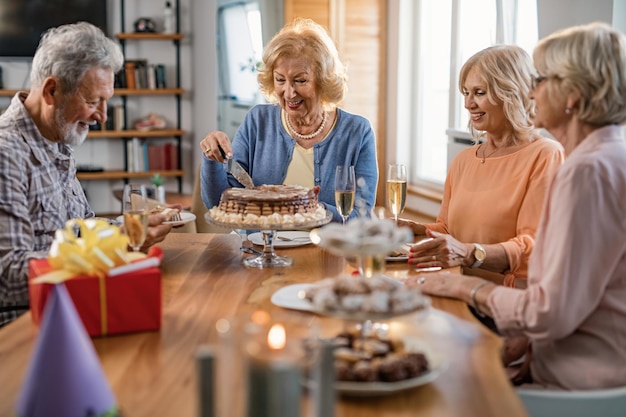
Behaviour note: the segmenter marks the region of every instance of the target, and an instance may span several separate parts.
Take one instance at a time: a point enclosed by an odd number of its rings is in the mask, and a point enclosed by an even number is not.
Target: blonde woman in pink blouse
[[[626,142],[621,125],[626,124],[626,36],[604,23],[594,23],[557,32],[540,41],[533,52],[536,71],[531,96],[537,103],[536,126],[546,128],[564,147],[567,158],[550,185],[529,267],[527,290],[503,287],[476,277],[436,273],[412,281],[426,293],[461,299],[495,320],[498,330],[507,337],[528,337],[531,344],[517,381],[532,383],[537,386],[565,389],[595,389],[626,386],[626,190]]]
[[[470,58],[461,69],[458,86],[465,99],[465,107],[470,113],[469,128],[478,145],[463,151],[453,160],[446,179],[442,204],[436,223],[422,224],[406,221],[417,235],[427,234],[435,239],[413,246],[409,262],[421,267],[436,266],[449,267],[461,265],[474,274],[487,277],[497,283],[512,286],[525,287],[528,270],[528,260],[533,249],[536,229],[547,188],[554,174],[563,161],[562,147],[557,141],[540,136],[533,125],[534,103],[529,97],[533,68],[531,58],[522,48],[512,45],[498,45],[482,50]]]

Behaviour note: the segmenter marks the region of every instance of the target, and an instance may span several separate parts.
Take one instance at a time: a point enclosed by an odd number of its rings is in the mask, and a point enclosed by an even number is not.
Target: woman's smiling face
[[[316,117],[321,111],[321,105],[317,87],[315,75],[307,60],[303,58],[279,58],[276,62],[274,69],[274,90],[283,109],[288,113],[290,118],[294,120],[303,119],[307,117]]]
[[[470,113],[471,122],[475,130],[491,133],[497,133],[506,129],[506,117],[501,103],[494,104],[489,100],[488,91],[488,85],[476,68],[472,68],[467,75],[463,87],[464,103],[465,107]]]

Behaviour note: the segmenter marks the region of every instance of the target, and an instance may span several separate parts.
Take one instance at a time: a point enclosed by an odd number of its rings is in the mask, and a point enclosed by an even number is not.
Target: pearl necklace
[[[297,137],[301,139],[306,140],[312,139],[319,135],[323,130],[327,121],[328,114],[325,110],[323,113],[322,121],[318,129],[314,132],[310,134],[304,135],[297,132],[290,122],[289,116],[287,112],[285,112],[285,120],[288,127],[291,132]]]

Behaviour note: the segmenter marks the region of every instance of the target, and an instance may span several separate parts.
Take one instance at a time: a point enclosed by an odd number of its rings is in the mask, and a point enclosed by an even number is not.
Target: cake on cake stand
[[[276,254],[274,247],[274,241],[278,231],[306,230],[325,225],[332,220],[332,213],[327,211],[325,219],[303,223],[293,224],[283,224],[255,225],[240,223],[230,223],[220,222],[212,218],[209,211],[205,215],[205,221],[219,226],[236,230],[258,231],[262,232],[264,247],[261,255],[254,257],[247,258],[242,261],[246,267],[257,268],[287,267],[292,265],[294,259]]]

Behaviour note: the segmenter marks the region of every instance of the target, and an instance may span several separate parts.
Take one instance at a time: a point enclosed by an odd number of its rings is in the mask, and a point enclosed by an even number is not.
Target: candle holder
[[[219,341],[217,375],[217,417],[295,417],[304,416],[305,403],[302,394],[302,379],[310,364],[311,355],[307,355],[307,341],[315,335],[317,326],[315,317],[305,317],[298,321],[281,314],[272,315],[264,311],[257,311],[250,315],[218,320],[216,325],[220,339]]]

